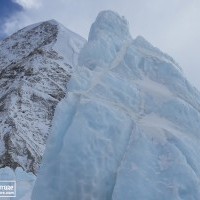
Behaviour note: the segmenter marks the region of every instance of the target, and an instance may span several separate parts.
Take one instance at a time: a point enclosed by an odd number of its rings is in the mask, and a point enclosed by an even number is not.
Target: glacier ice
[[[58,104],[53,121],[52,134],[48,141],[41,168],[32,195],[33,200],[45,199],[52,200],[58,199],[83,200],[183,200],[199,200],[200,194],[200,138],[199,134],[200,126],[200,94],[185,78],[180,68],[172,58],[151,45],[140,36],[133,41],[129,33],[127,21],[112,11],[103,11],[98,16],[91,29],[88,41],[80,52],[79,59],[79,64],[70,83],[68,96]]]
[[[128,30],[128,24],[126,20],[122,18],[117,14],[112,12],[102,11],[98,16],[95,22],[92,26],[89,35],[88,40],[91,42],[86,43],[85,48],[84,46],[84,51],[81,51],[79,57],[79,63],[80,65],[84,65],[91,69],[100,67],[101,69],[104,67],[108,67],[108,66],[116,56],[118,52],[121,48],[120,48],[125,41],[131,40],[131,37]]]

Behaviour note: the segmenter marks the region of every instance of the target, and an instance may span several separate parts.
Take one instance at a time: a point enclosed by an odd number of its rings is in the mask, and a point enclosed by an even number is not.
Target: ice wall
[[[52,129],[52,135],[49,139],[40,172],[38,176],[32,197],[33,200],[46,199],[97,200],[198,200],[200,196],[200,139],[199,135],[200,125],[200,115],[199,92],[191,86],[184,77],[180,68],[170,57],[151,45],[140,37],[133,41],[129,35],[127,22],[117,14],[111,11],[105,11],[100,13],[91,29],[88,42],[82,50],[79,59],[79,65],[70,83],[68,97],[61,102],[57,108]]]

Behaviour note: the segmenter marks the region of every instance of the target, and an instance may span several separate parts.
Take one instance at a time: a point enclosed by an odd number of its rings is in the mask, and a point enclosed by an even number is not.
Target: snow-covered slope
[[[12,168],[21,167],[27,171],[36,173],[42,157],[45,147],[46,140],[49,134],[49,130],[56,105],[66,94],[67,83],[70,79],[72,71],[77,62],[77,56],[85,41],[83,38],[65,28],[54,20],[49,21],[29,26],[21,30],[4,40],[0,44],[0,132],[0,168],[7,166]]]
[[[179,67],[173,59],[156,48],[140,37],[133,40],[129,34],[127,22],[117,14],[110,11],[104,11],[99,14],[91,29],[88,42],[81,51],[79,58],[79,66],[70,83],[68,97],[62,100],[57,107],[53,123],[52,134],[47,145],[42,166],[35,185],[32,197],[33,200],[45,199],[52,200],[59,199],[82,200],[182,200],[199,200],[200,196],[200,93],[188,83]]]

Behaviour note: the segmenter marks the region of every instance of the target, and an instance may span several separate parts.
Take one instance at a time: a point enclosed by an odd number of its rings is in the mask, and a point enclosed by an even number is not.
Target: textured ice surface
[[[198,91],[192,87],[184,77],[179,66],[170,57],[151,45],[140,37],[132,40],[129,34],[127,22],[117,14],[110,11],[99,13],[96,21],[92,26],[88,42],[80,53],[79,64],[73,78],[70,83],[68,97],[61,102],[57,108],[52,129],[52,136],[49,140],[41,169],[32,196],[33,200],[45,199],[52,200],[58,199],[83,200],[182,200],[200,200],[200,138],[199,134],[200,126],[200,96]]]
[[[101,68],[108,67],[110,63],[117,54],[118,52],[121,48],[122,44],[129,39],[131,39],[128,28],[128,24],[126,20],[122,18],[117,14],[116,13],[103,11],[98,16],[95,22],[92,26],[89,35],[89,39],[88,37],[89,42],[85,45],[84,51],[81,52],[79,58],[79,63],[80,65],[84,65],[91,69],[96,68]]]

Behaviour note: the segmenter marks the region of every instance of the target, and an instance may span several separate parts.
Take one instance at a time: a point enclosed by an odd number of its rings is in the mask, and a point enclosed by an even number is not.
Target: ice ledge
[[[176,69],[182,73],[183,71],[181,67],[179,65],[172,57],[167,54],[163,52],[158,48],[154,46],[149,42],[142,36],[138,35],[133,41],[133,45],[138,48],[138,50],[142,52],[145,55],[156,57],[165,61],[166,62],[171,63]]]

